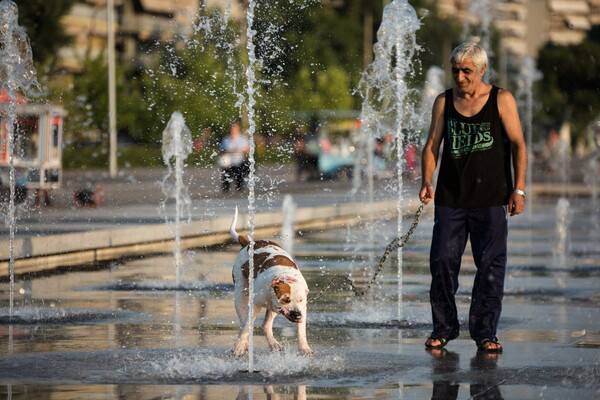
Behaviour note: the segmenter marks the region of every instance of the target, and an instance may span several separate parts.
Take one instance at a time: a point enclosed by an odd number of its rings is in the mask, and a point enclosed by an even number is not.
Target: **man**
[[[241,128],[239,124],[233,123],[230,128],[229,135],[223,138],[221,145],[222,154],[219,160],[219,165],[221,169],[221,174],[222,188],[223,192],[228,192],[230,188],[230,182],[234,180],[238,191],[244,188],[244,178],[248,175],[249,169],[247,156],[248,157],[250,150],[248,138],[241,133]]]
[[[450,59],[455,87],[439,95],[434,102],[429,136],[422,153],[422,183],[419,196],[426,204],[435,199],[435,214],[430,256],[431,284],[430,291],[433,325],[433,332],[424,344],[428,348],[441,348],[459,335],[459,323],[455,299],[462,256],[469,239],[477,271],[474,280],[469,316],[470,335],[481,352],[502,352],[502,346],[496,338],[497,326],[501,311],[507,253],[507,217],[521,214],[524,208],[524,192],[527,157],[526,147],[515,100],[511,93],[482,81],[489,60],[482,45],[468,41],[455,48]],[[443,149],[435,193],[432,182],[443,142]]]

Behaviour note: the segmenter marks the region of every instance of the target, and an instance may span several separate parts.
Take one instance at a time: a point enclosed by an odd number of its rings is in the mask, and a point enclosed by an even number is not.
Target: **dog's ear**
[[[277,298],[278,296],[279,299],[281,290],[280,287],[280,283],[282,282],[277,281],[277,282],[274,280],[271,285],[271,286],[273,289],[276,296]]]
[[[279,297],[280,295],[281,290],[280,286],[282,282],[282,280],[281,279],[277,277],[278,278],[274,278],[271,283],[271,287],[272,287],[274,291],[276,296]]]
[[[289,285],[286,284],[282,282],[272,285],[275,295],[278,300],[280,304],[286,305],[290,303],[291,301],[290,289]]]
[[[283,298],[287,295],[288,299],[289,298],[291,291],[289,284],[287,284],[284,280],[279,278],[276,278],[272,280],[271,287],[273,288],[275,295],[278,299],[282,299]]]

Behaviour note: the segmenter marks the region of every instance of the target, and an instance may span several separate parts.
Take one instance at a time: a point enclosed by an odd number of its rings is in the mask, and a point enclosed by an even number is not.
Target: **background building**
[[[582,41],[591,27],[600,24],[600,0],[443,0],[439,0],[439,12],[443,16],[473,23],[481,22],[482,16],[472,10],[487,10],[491,19],[493,26],[501,35],[501,50],[509,55],[520,57],[527,56],[535,57],[540,47],[549,42],[559,45],[576,44]]]
[[[177,35],[189,34],[193,28],[193,23],[202,3],[206,7],[212,7],[216,6],[225,8],[226,2],[221,0],[114,0],[115,8],[115,30],[117,54],[120,59],[142,61],[149,54],[148,50],[158,41],[168,40]],[[80,69],[82,60],[87,51],[93,58],[106,49],[107,41],[107,0],[78,0],[72,8],[69,14],[63,18],[62,22],[67,33],[74,38],[72,46],[61,49],[59,66],[74,73]],[[231,0],[231,7],[230,12],[233,17],[241,16],[241,7],[237,0]]]
[[[528,56],[535,57],[539,48],[548,42],[560,45],[578,43],[583,40],[591,26],[600,24],[600,0],[439,0],[438,5],[440,17],[457,19],[465,24],[490,23],[501,35],[501,51],[512,59]],[[148,49],[157,41],[168,40],[177,35],[190,33],[195,16],[201,7],[219,7],[224,9],[229,2],[231,18],[240,18],[242,14],[241,0],[141,0],[115,0],[115,22],[117,54],[120,59],[142,61],[149,55]],[[106,48],[107,28],[106,5],[108,0],[78,0],[69,14],[62,21],[68,34],[74,37],[73,45],[60,51],[60,66],[76,73],[87,50],[93,58]]]

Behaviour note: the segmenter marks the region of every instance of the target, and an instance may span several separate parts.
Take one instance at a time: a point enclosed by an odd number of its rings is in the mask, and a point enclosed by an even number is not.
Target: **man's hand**
[[[432,200],[434,199],[434,189],[432,185],[430,184],[423,184],[423,185],[419,193],[419,199],[426,204],[427,204]]]
[[[513,192],[509,200],[508,205],[508,209],[511,217],[522,213],[525,207],[525,200],[524,202],[525,197],[521,194],[514,192]]]

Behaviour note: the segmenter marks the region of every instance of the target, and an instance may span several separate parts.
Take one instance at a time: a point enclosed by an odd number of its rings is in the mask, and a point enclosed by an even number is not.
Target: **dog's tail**
[[[250,242],[247,237],[244,236],[237,233],[236,229],[238,214],[238,209],[236,205],[234,216],[230,228],[230,233],[235,240],[243,247],[244,247],[250,243]]]

